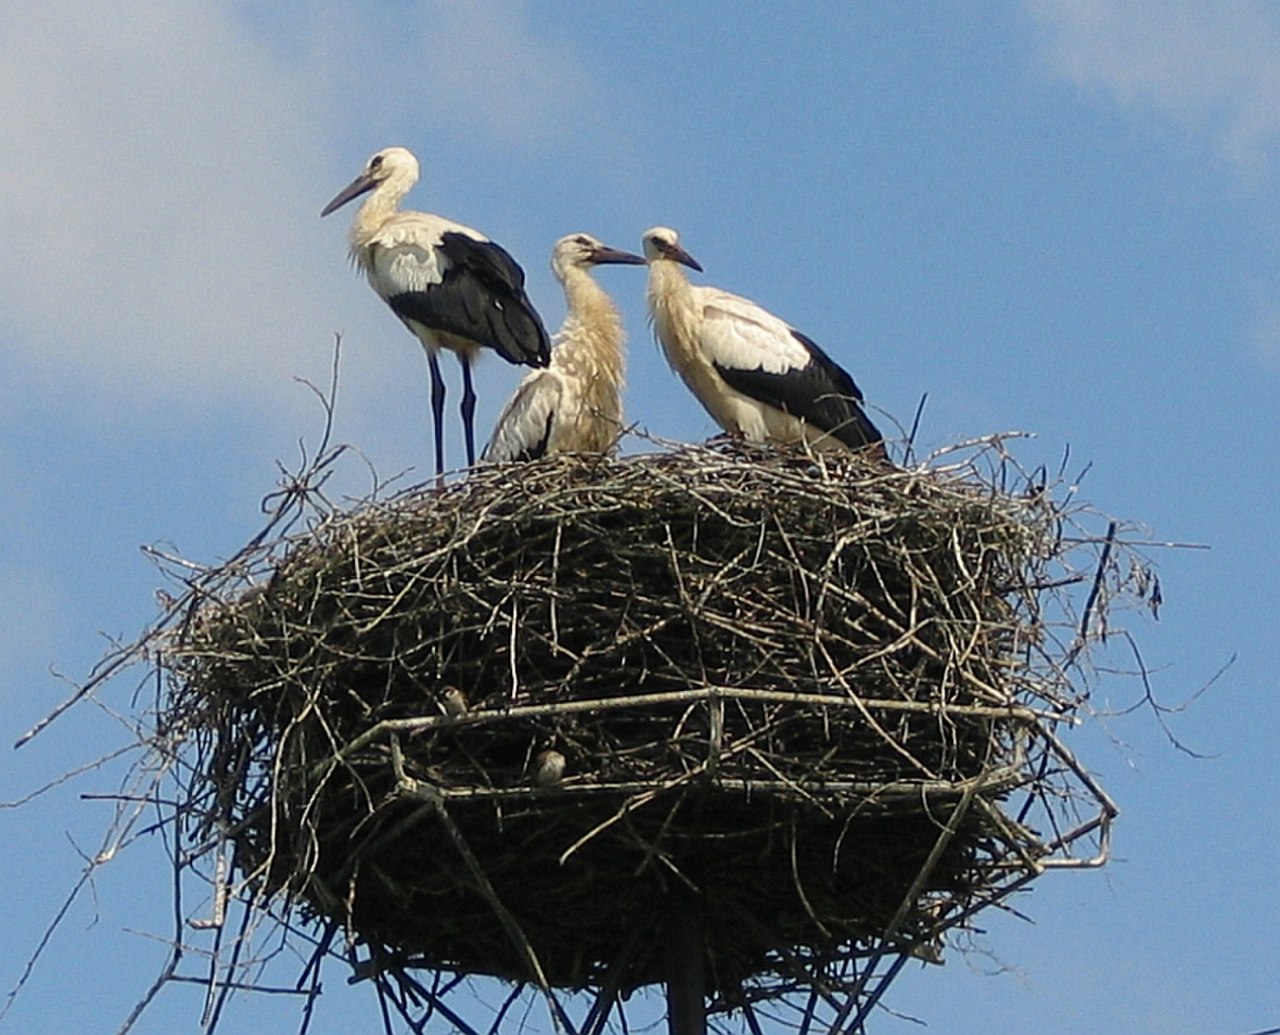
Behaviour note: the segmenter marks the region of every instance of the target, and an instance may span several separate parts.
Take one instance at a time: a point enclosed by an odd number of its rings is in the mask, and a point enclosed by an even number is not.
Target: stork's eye
[[[371,160],[369,164],[370,171],[377,170],[383,163],[383,155],[376,155]]]

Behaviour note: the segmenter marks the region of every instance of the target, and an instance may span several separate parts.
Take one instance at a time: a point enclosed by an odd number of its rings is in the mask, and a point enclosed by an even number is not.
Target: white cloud
[[[1195,138],[1207,141],[1245,181],[1257,185],[1271,168],[1270,157],[1280,139],[1280,8],[1259,2],[1207,3],[1192,0],[1029,0],[1028,7],[1042,25],[1047,59],[1053,71],[1081,89],[1103,95],[1144,116],[1153,111],[1182,127]],[[1258,363],[1274,371],[1280,361],[1280,305],[1274,302],[1278,285],[1260,282],[1245,285],[1245,293],[1253,299],[1243,323]],[[1271,220],[1269,210],[1258,218]]]
[[[424,43],[423,88],[418,97],[432,97],[432,111],[466,113],[465,121],[481,126],[492,137],[523,145],[570,143],[593,88],[568,48],[536,36],[527,23],[524,6],[503,0],[472,0],[466,3],[438,2],[416,7],[416,30]]]
[[[565,111],[582,102],[583,80],[568,55],[535,38],[522,19],[523,8],[486,3],[395,8],[406,20],[389,33],[388,12],[341,1],[294,7],[287,25],[253,20],[253,10],[206,0],[92,2],[51,0],[6,10],[7,53],[0,79],[0,342],[46,381],[72,377],[99,388],[104,398],[306,398],[291,386],[292,375],[325,378],[332,333],[362,322],[392,332],[374,305],[353,306],[358,289],[345,262],[345,215],[322,223],[317,210],[358,168],[366,154],[331,154],[334,142],[362,134],[370,123],[389,138],[408,136],[406,121],[429,107],[434,123],[450,122],[518,151],[556,141]],[[482,47],[490,73],[483,76],[468,59],[468,48]],[[386,53],[407,51],[417,60],[389,60]]]
[[[5,241],[0,309],[9,336],[41,363],[96,378],[135,384],[148,394],[221,384],[239,390],[297,368],[336,313],[321,304],[322,322],[296,319],[325,298],[310,282],[320,270],[307,256],[310,226],[302,226],[297,179],[323,164],[300,130],[306,96],[212,5],[190,1],[160,5],[51,3],[16,7],[7,17],[7,33],[16,45],[0,71],[0,223]]]
[[[1083,89],[1108,93],[1125,106],[1152,108],[1195,132],[1206,134],[1241,171],[1253,175],[1262,170],[1280,132],[1280,14],[1275,7],[1259,3],[1208,4],[1192,0],[1032,0],[1027,5],[1044,30],[1047,56],[1052,70]]]

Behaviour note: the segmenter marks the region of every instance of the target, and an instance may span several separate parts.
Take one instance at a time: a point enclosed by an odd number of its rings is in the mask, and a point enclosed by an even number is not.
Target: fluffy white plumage
[[[680,245],[676,231],[657,226],[644,234],[644,251],[650,267],[647,297],[655,334],[670,364],[722,429],[753,441],[806,442],[825,448],[858,448],[872,444],[883,453],[880,434],[861,409],[862,395],[850,376],[811,340],[755,302],[716,288],[691,285],[681,267],[702,268]]]
[[[432,214],[398,211],[368,232],[364,228],[352,227],[351,258],[367,277],[371,286],[385,300],[408,291],[422,291],[441,283],[449,263],[438,251],[446,231],[464,234],[479,242],[488,241],[478,231]]]
[[[549,367],[526,374],[500,415],[483,456],[492,461],[530,460],[555,452],[607,452],[613,449],[621,427],[622,414],[620,396],[623,374],[625,336],[617,307],[590,274],[590,268],[604,263],[643,264],[643,257],[608,247],[595,238],[582,233],[565,236],[554,247],[550,266],[566,292],[567,316],[553,343]]]

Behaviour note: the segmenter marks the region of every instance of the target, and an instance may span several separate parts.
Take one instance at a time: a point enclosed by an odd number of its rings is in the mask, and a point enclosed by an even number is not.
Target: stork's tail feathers
[[[547,367],[550,361],[550,338],[540,317],[527,297],[522,297],[517,306],[501,305],[491,322],[492,335],[488,343],[509,362],[534,367]]]

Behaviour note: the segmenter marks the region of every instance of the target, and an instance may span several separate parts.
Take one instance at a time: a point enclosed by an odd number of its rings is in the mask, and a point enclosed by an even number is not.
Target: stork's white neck
[[[360,262],[364,250],[372,239],[382,227],[398,210],[400,202],[416,182],[417,176],[409,169],[397,169],[370,193],[357,212],[350,231],[351,250],[353,258]]]
[[[659,335],[664,337],[664,328],[671,331],[675,322],[686,323],[692,317],[692,287],[680,264],[666,258],[660,258],[650,261],[647,288],[647,299],[650,311]]]
[[[584,267],[574,266],[566,270],[562,279],[567,305],[566,319],[553,354],[553,364],[580,372],[587,369],[594,371],[588,381],[603,380],[614,393],[622,381],[622,348],[625,337],[619,312],[608,295]]]
[[[564,289],[569,317],[585,314],[597,309],[602,302],[611,309],[612,305],[606,294],[586,268],[576,265],[568,267],[559,278]]]

